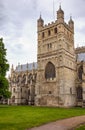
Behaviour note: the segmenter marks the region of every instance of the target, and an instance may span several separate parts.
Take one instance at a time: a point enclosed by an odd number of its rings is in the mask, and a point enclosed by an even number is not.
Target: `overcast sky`
[[[42,17],[44,20],[45,24],[54,21],[53,6],[53,0],[11,0],[0,0],[0,37],[3,37],[4,39],[5,46],[7,49],[7,58],[10,65],[14,64],[14,66],[18,65],[18,63],[23,64],[32,62],[37,61],[37,20],[39,17],[41,12]],[[55,20],[56,18],[56,12],[58,9],[61,1],[61,6],[64,11],[65,15],[65,20],[67,23],[71,14],[75,24],[75,46],[85,46],[85,0],[54,0]]]

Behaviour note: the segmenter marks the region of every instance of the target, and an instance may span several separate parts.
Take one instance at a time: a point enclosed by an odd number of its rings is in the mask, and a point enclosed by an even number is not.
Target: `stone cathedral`
[[[60,6],[56,14],[56,21],[52,22],[47,25],[44,24],[44,21],[40,15],[40,17],[37,21],[37,35],[38,39],[37,50],[38,50],[37,55],[37,63],[33,63],[21,65],[18,65],[15,70],[12,65],[11,72],[11,73],[9,77],[10,90],[12,94],[10,99],[9,100],[9,104],[24,104],[42,106],[49,106],[64,107],[81,106],[85,106],[85,47],[82,47],[74,48],[74,22],[70,16],[70,19],[67,24],[64,19],[64,12],[61,8],[61,6]]]

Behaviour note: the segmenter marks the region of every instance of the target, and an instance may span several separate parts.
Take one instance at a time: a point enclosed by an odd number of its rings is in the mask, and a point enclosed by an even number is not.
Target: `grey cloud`
[[[72,10],[73,8],[73,12],[75,15],[75,17],[85,17],[85,1],[83,0],[75,0],[73,1],[73,5]]]
[[[85,33],[85,27],[81,27],[83,28],[76,28],[76,32],[81,34],[84,35]]]
[[[9,60],[11,56],[14,56],[18,61],[18,59],[22,60],[20,56],[20,55],[24,57],[28,53],[28,59],[31,52],[30,52],[32,47],[33,50],[32,44],[33,42],[36,43],[37,41],[37,39],[35,35],[37,35],[36,32],[36,27],[33,27],[37,25],[36,24],[37,20],[39,17],[41,11],[42,17],[44,19],[45,23],[47,23],[54,20],[53,17],[53,0],[42,0],[44,1],[38,0],[4,0],[0,0],[0,36],[2,33],[3,37],[9,37],[9,38],[5,40],[9,56]],[[76,26],[76,20],[80,21],[79,22],[79,24],[81,24],[80,19],[83,17],[85,17],[85,9],[84,4],[85,6],[85,0],[69,0],[71,1],[66,0],[64,1],[62,0],[61,7],[62,5],[62,9],[65,11],[65,18],[69,20],[69,19],[70,14],[72,14],[75,24],[76,29],[75,32],[75,33],[80,32],[82,35],[84,32],[84,24],[81,29],[79,28],[78,27],[78,23]],[[25,50],[26,48],[23,49],[23,46],[21,42],[20,44],[19,38],[24,38],[22,37],[26,38],[25,37],[29,39],[28,41],[30,41],[29,44],[31,44],[30,50],[29,53],[26,49],[26,53]],[[58,10],[59,6],[59,0],[54,0],[55,4],[55,18],[56,16],[56,11]],[[31,58],[33,58],[35,57],[34,50],[33,51]],[[28,44],[27,42],[25,45]],[[35,50],[35,47],[34,48]]]
[[[8,52],[9,52],[13,55],[19,55],[17,56],[22,55],[23,55],[24,51],[23,49],[23,45],[21,44],[16,44],[14,45],[9,45]]]
[[[10,24],[11,24],[15,25],[11,28],[13,29],[22,29],[23,25],[24,25],[24,21],[30,20],[31,22],[31,19],[36,19],[38,6],[39,3],[37,3],[37,0],[36,1],[34,0],[18,0],[16,3],[15,0],[4,0],[1,2],[3,5],[3,7],[0,12],[1,12],[0,15],[1,13],[0,18],[1,16],[0,21],[1,22],[2,20],[2,25],[4,26],[3,30],[4,29],[6,28],[4,27],[9,28],[11,29]]]
[[[4,27],[3,26],[6,20],[6,16],[4,12],[5,8],[4,7],[3,1],[1,0],[0,3],[0,29]]]

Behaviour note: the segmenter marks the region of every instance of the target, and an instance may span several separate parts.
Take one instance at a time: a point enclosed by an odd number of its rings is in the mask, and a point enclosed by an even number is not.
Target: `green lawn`
[[[85,109],[83,108],[73,108],[69,109],[61,108],[54,108],[44,107],[40,107],[24,106],[0,106],[0,130],[27,130],[25,129],[40,125],[46,123],[60,119],[66,118],[74,116],[85,115]]]
[[[85,130],[85,125],[81,125],[78,129],[77,127],[76,130]]]

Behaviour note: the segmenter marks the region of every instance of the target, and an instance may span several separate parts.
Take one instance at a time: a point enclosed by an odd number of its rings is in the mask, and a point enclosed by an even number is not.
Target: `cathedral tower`
[[[58,11],[57,12],[57,18],[55,22],[49,23],[47,24],[49,25],[44,25],[44,22],[40,15],[40,17],[37,22],[38,43],[38,55],[37,53],[38,69],[37,79],[36,88],[36,102],[35,100],[36,105],[49,106],[63,106],[65,107],[70,106],[74,106],[75,104],[75,80],[76,62],[74,48],[74,23],[71,17],[70,20],[67,25],[67,23],[65,23],[64,18],[64,12],[61,8],[61,6],[60,6]]]

